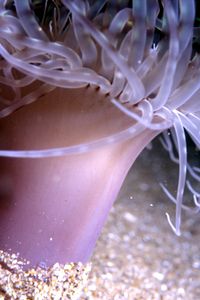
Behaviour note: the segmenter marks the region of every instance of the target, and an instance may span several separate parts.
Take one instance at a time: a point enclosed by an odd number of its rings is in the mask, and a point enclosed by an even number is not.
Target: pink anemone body
[[[179,174],[177,193],[174,197],[163,185],[164,191],[176,205],[175,226],[167,214],[168,220],[173,230],[180,236],[181,208],[186,208],[182,203],[187,171],[199,182],[199,167],[193,167],[187,164],[186,130],[199,149],[200,143],[199,58],[198,54],[192,55],[193,22],[195,15],[195,6],[193,0],[189,3],[163,1],[163,8],[157,1],[135,0],[130,8],[125,1],[116,8],[105,1],[100,2],[63,0],[54,7],[54,18],[48,18],[47,7],[42,18],[36,15],[37,7],[33,0],[32,6],[25,1],[16,0],[11,4],[0,0],[0,43],[1,63],[0,83],[1,87],[0,116],[0,248],[6,251],[18,253],[33,265],[43,262],[48,265],[58,262],[75,261],[86,262],[90,256],[105,220],[127,173],[136,158],[154,137],[164,131],[162,143],[173,159],[172,141],[178,152]],[[200,195],[188,181],[188,188],[192,192],[198,211]],[[157,42],[155,28],[161,28],[166,35]],[[171,130],[171,139],[165,132]]]

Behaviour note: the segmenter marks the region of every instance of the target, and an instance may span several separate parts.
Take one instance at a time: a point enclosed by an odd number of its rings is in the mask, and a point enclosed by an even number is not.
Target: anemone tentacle
[[[180,208],[192,214],[196,214],[200,212],[200,210],[197,204],[195,208],[185,205],[182,203],[180,206],[182,207]],[[163,191],[172,202],[177,205],[177,201],[176,199],[168,189],[167,189],[161,182],[160,185]],[[176,229],[174,225],[173,224],[173,229],[175,232],[176,234]],[[172,224],[169,214],[168,217],[170,219],[170,223]]]
[[[27,33],[29,35],[32,37],[37,39],[48,40],[47,36],[45,34],[42,29],[37,22],[30,7],[29,1],[24,1],[16,0],[14,1],[18,17],[19,17],[22,25],[24,29]]]
[[[144,88],[142,83],[136,74],[134,69],[132,68],[130,69],[122,59],[116,52],[115,48],[113,48],[113,47],[108,40],[105,35],[96,28],[92,26],[85,16],[81,13],[79,8],[78,7],[75,2],[71,1],[63,1],[63,2],[75,15],[82,24],[88,31],[91,35],[103,49],[107,51],[107,53],[109,56],[120,70],[126,77],[135,94],[135,98],[140,97],[138,98],[142,98],[144,94]]]
[[[186,183],[188,188],[191,192],[192,194],[199,198],[200,196],[200,192],[196,191],[192,185],[191,184],[189,180],[187,180]]]

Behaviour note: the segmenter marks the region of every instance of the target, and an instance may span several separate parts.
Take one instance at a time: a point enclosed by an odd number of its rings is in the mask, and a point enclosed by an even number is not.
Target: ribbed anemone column
[[[79,261],[86,262],[91,254],[104,222],[131,165],[142,150],[158,132],[145,129],[142,133],[131,139],[104,146],[86,153],[72,154],[60,157],[36,158],[0,158],[1,173],[0,198],[0,249],[14,253],[18,252],[21,257],[30,261],[30,265],[34,266],[42,262],[49,266],[56,262],[62,263]],[[1,138],[0,143],[1,149],[14,150],[32,150],[52,148],[84,143],[111,135],[132,125],[133,121],[123,114],[110,103],[107,97],[90,87],[77,90],[57,89],[41,98],[35,102],[22,108],[0,121]]]

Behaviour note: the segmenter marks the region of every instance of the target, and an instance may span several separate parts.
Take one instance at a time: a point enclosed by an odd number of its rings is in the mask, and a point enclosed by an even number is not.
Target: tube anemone
[[[0,44],[1,64],[0,82],[1,86],[0,113],[0,157],[1,171],[0,202],[1,250],[18,253],[34,266],[42,261],[49,266],[56,262],[79,261],[86,262],[90,256],[103,224],[129,169],[137,157],[153,138],[163,132],[162,144],[179,165],[179,174],[177,192],[175,197],[163,186],[163,190],[176,205],[175,225],[167,214],[169,223],[176,234],[180,236],[181,208],[188,208],[182,203],[187,170],[195,180],[200,181],[199,168],[191,166],[187,161],[186,131],[199,150],[200,146],[200,84],[199,55],[192,50],[192,43],[194,31],[195,7],[194,1],[163,1],[162,5],[156,0],[136,0],[130,5],[128,1],[117,1],[117,6],[108,1],[83,1],[79,0],[45,1],[4,1],[0,0]],[[188,180],[187,186],[194,196],[194,203],[199,211],[199,194]],[[173,143],[178,153],[178,158],[174,158]],[[170,130],[171,136],[165,133]]]

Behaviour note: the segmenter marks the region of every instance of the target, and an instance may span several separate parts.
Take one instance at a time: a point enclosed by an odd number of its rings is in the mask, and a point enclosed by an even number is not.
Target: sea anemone
[[[139,154],[158,134],[163,133],[162,143],[169,152],[172,159],[179,163],[179,174],[177,192],[175,197],[162,185],[164,191],[176,205],[175,225],[167,213],[169,223],[176,234],[180,236],[181,209],[191,209],[183,204],[183,197],[187,170],[195,180],[200,181],[200,167],[190,165],[187,161],[187,152],[186,131],[198,149],[200,148],[200,62],[198,53],[194,47],[194,38],[199,37],[199,29],[194,27],[195,13],[195,1],[173,0],[93,1],[71,0],[23,1],[19,0],[7,1],[0,0],[0,7],[0,84],[1,88],[0,109],[0,162],[1,166],[0,201],[1,250],[17,253],[30,261],[32,265],[43,262],[49,265],[56,262],[77,261],[86,262],[90,256],[103,224],[128,171]],[[195,211],[199,211],[200,195],[188,180],[187,185],[194,197]],[[175,150],[179,155],[175,158]]]

